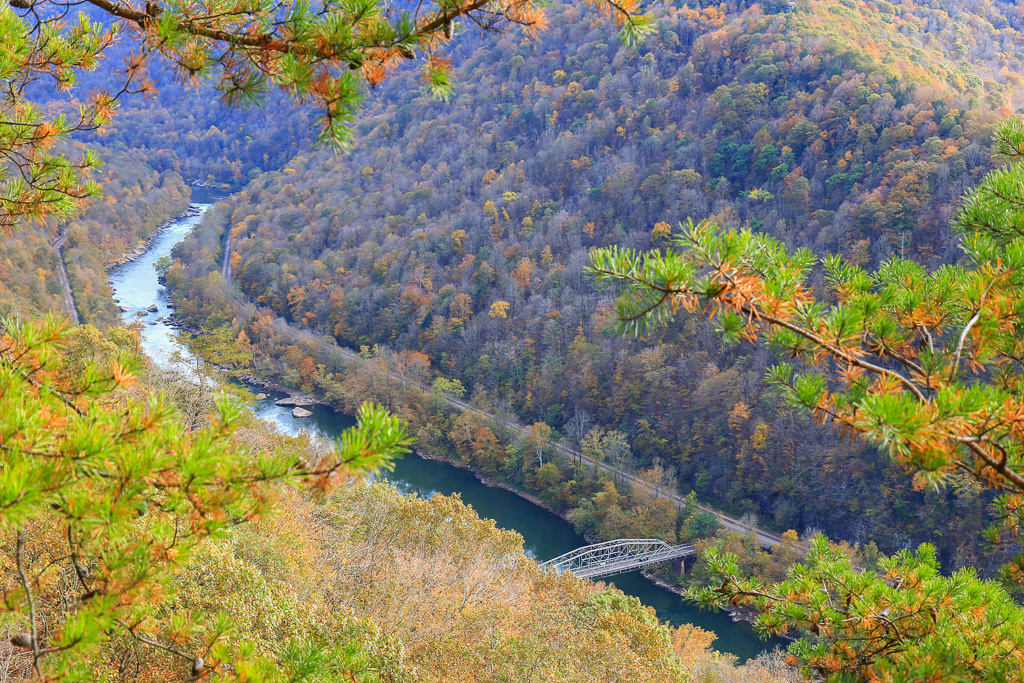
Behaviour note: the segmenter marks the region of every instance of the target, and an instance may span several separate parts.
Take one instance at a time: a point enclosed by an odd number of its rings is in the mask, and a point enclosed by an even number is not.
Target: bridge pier
[[[683,557],[679,557],[670,561],[671,573],[676,576],[682,577],[685,573],[685,561]]]

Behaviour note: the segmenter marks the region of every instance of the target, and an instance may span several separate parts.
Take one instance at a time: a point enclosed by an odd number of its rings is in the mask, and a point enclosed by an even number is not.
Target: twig
[[[33,670],[37,677],[41,677],[41,673],[38,665],[40,655],[37,628],[36,611],[34,602],[34,598],[23,563],[23,557],[24,535],[20,528],[17,534],[17,539],[16,556],[17,568],[22,585],[26,593],[29,606],[30,617],[33,655]]]

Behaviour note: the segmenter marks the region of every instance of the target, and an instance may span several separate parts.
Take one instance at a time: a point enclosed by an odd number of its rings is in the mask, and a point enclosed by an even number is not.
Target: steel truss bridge
[[[542,563],[541,568],[554,567],[559,574],[568,571],[581,578],[595,578],[615,575],[633,571],[652,564],[669,561],[696,554],[696,547],[690,544],[673,546],[659,539],[620,539],[582,547]]]

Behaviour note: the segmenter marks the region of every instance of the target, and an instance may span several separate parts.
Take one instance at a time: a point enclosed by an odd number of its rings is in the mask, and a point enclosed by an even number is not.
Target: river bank
[[[490,475],[471,463],[467,463],[455,455],[413,449],[418,459],[442,463],[452,468],[468,473],[482,486],[492,489],[499,489],[544,510],[573,528],[583,541],[580,545],[596,543],[605,540],[589,533],[576,531],[566,511],[561,510],[545,502],[538,496],[512,483]],[[305,394],[299,389],[282,384],[250,373],[237,378],[251,387],[260,399],[267,398],[263,390],[284,394],[287,398],[275,400],[275,405],[283,406],[299,405],[294,402],[298,396],[304,405],[322,407],[342,415],[346,414],[343,407],[334,406],[326,397],[313,394]],[[636,573],[642,580],[659,589],[676,595],[680,601],[685,600],[686,590],[683,586],[670,582],[648,570],[644,569]],[[751,625],[758,614],[754,610],[732,609],[724,613],[731,622]],[[772,641],[777,644],[793,640],[790,638],[777,638]],[[315,417],[311,412],[309,415],[297,416],[300,421]],[[614,583],[617,577],[611,577],[607,582]],[[222,368],[226,373],[229,368]],[[352,362],[358,361],[353,357]]]
[[[118,266],[135,261],[147,253],[152,247],[161,234],[177,222],[185,218],[200,216],[202,212],[199,205],[190,203],[184,212],[174,217],[169,218],[155,228],[152,234],[133,249],[125,253],[119,258],[104,265],[108,271]]]
[[[456,459],[433,456],[420,450],[397,462],[394,472],[381,474],[403,493],[429,497],[435,494],[450,495],[456,494],[482,517],[493,519],[499,527],[516,530],[523,538],[525,552],[539,561],[550,559],[589,542],[558,512],[536,497],[494,479]],[[674,626],[692,624],[717,634],[715,649],[736,655],[741,662],[762,652],[786,644],[782,639],[759,640],[747,621],[738,621],[728,613],[703,611],[685,602],[680,595],[681,588],[652,576],[644,577],[638,571],[611,577],[604,580],[626,593],[637,597],[646,605],[653,608],[660,619]],[[326,405],[313,406],[310,418],[294,418],[286,406],[277,406],[277,394],[257,401],[254,409],[258,417],[275,422],[287,433],[297,435],[304,430],[326,439],[336,438],[355,421],[349,416]]]
[[[563,516],[552,510],[536,497],[499,482],[487,481],[450,459],[427,459],[421,454],[413,454],[398,461],[394,471],[382,475],[401,492],[429,497],[435,494],[458,495],[483,518],[494,520],[497,526],[516,531],[523,537],[524,552],[542,562],[588,543]],[[176,313],[166,289],[158,283],[154,264],[188,234],[199,217],[192,216],[175,222],[155,239],[151,250],[138,259],[110,270],[115,295],[133,310],[147,309],[146,317],[140,331],[144,351],[159,363],[172,366],[184,357],[186,366],[196,362],[188,348],[178,343],[176,330],[166,319]],[[608,582],[655,610],[659,619],[673,626],[692,624],[716,634],[715,649],[736,655],[742,662],[776,645],[777,641],[761,642],[746,624],[734,623],[726,614],[701,611],[685,603],[676,592],[663,588],[633,572],[613,577]],[[290,407],[277,405],[278,400],[301,392],[261,378],[258,393],[267,395],[254,403],[253,412],[287,434],[296,435],[304,431],[332,442],[354,423],[351,417],[324,405],[310,405],[311,417],[295,418]],[[157,312],[148,312],[148,306],[157,304]],[[125,321],[130,322],[133,314],[125,313]]]
[[[504,491],[530,503],[563,521],[567,525],[572,526],[575,532],[588,544],[596,543],[605,540],[575,529],[566,511],[561,510],[543,501],[540,497],[509,482],[501,480],[489,475],[474,465],[454,456],[437,453],[430,453],[414,448],[415,456],[420,459],[440,463],[469,474],[485,487]],[[256,388],[282,393],[291,397],[303,395],[300,390],[250,374],[246,374],[238,378]],[[638,573],[643,580],[656,587],[685,599],[686,589],[682,586],[670,582],[645,568]],[[747,609],[732,609],[724,612],[732,622],[752,625],[757,615],[755,611]],[[333,405],[323,397],[318,397],[316,405],[342,415],[346,415],[343,409]],[[776,638],[773,642],[778,645],[785,641],[792,641],[792,638]],[[292,405],[285,400],[275,400],[275,405],[286,406]],[[606,582],[614,584],[617,577],[611,577]]]
[[[469,472],[484,486],[505,490],[544,509],[550,513],[559,517],[567,522],[571,523],[567,516],[558,510],[544,502],[538,497],[528,492],[522,490],[508,483],[499,481],[489,477],[479,468],[455,458],[450,458],[434,454],[428,454],[417,450],[416,453],[418,457],[428,460],[443,462],[455,468]],[[595,542],[586,534],[581,534],[587,542]]]
[[[415,451],[418,457],[428,460],[443,462],[455,468],[469,472],[484,486],[505,490],[537,506],[562,519],[569,524],[573,524],[566,513],[548,504],[535,495],[505,482],[494,479],[478,468],[459,459]],[[669,582],[647,569],[642,569],[639,573],[645,580],[662,589],[679,595],[681,599],[685,599],[686,591],[684,587]],[[736,609],[725,611],[733,621],[752,624],[757,615],[753,611]],[[577,532],[589,543],[596,543],[603,540],[585,532]]]

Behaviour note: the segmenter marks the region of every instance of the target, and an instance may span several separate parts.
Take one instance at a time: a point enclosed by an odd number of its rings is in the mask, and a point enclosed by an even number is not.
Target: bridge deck
[[[595,578],[620,574],[636,570],[649,565],[672,560],[695,554],[697,550],[692,544],[673,546],[659,539],[619,539],[582,547],[542,563],[542,567],[553,567],[560,573],[568,571],[582,578]]]

